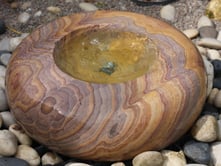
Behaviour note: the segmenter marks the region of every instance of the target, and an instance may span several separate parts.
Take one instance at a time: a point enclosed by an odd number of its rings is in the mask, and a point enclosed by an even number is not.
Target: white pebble
[[[196,122],[192,128],[191,132],[193,137],[197,140],[199,141],[206,142],[212,142],[216,140],[217,139],[217,135],[218,125],[217,121],[215,117],[211,115],[204,115],[196,121]]]
[[[163,158],[160,152],[154,151],[149,151],[141,153],[134,157],[133,161],[132,159],[133,166],[146,165],[157,166],[161,166],[163,163]]]
[[[221,141],[221,120],[216,121],[218,122],[218,141]]]
[[[58,14],[62,11],[61,10],[59,7],[53,6],[49,6],[48,8],[47,6],[47,11],[48,11],[54,14]]]
[[[13,51],[16,49],[16,48],[28,34],[24,33],[26,34],[24,34],[19,37],[15,37],[10,39],[10,50]]]
[[[219,90],[215,97],[215,98],[213,102],[216,107],[221,108],[221,90]]]
[[[217,40],[221,41],[221,31],[220,29],[217,36]]]
[[[90,3],[82,2],[83,3],[79,3],[79,7],[84,11],[90,12],[88,11],[95,11],[99,9],[94,5]]]
[[[212,162],[214,166],[221,166],[221,156],[220,158],[221,154],[221,142],[216,142],[212,144],[211,147],[211,156]]]
[[[0,77],[0,89],[4,89],[5,91],[5,77],[1,76]]]
[[[178,152],[167,150],[163,150],[162,153],[164,160],[163,166],[186,166],[186,161],[184,153],[182,151]]]
[[[17,149],[17,140],[14,134],[7,130],[0,130],[0,155],[5,156],[11,156],[15,154]]]
[[[0,88],[0,111],[5,111],[9,109],[7,98],[5,92],[5,90]]]
[[[42,165],[54,165],[59,163],[63,161],[62,158],[55,153],[49,152],[46,153],[42,156],[41,161]]]
[[[8,63],[10,59],[12,54],[8,53],[5,53],[1,55],[0,60],[3,65],[7,66]]]
[[[219,89],[215,88],[213,88],[210,93],[208,97],[208,103],[213,104],[214,104],[214,100],[215,100],[217,93],[218,95]]]
[[[184,30],[183,32],[188,38],[192,39],[198,36],[199,32],[198,29],[186,29],[188,30]]]
[[[18,22],[23,23],[23,24],[27,23],[30,18],[31,17],[29,13],[25,12],[24,12],[20,14],[19,14],[18,18]]]
[[[34,17],[40,17],[42,15],[42,11],[37,11],[34,15]]]
[[[221,59],[220,54],[217,50],[213,49],[208,49],[207,51],[208,55],[207,55],[210,60],[220,59],[219,60]]]
[[[1,114],[0,115],[0,129],[2,126],[3,122]]]
[[[221,49],[221,41],[217,40],[213,38],[201,38],[198,42],[197,40],[197,44],[200,46],[201,46],[214,49]]]
[[[17,149],[17,151],[15,157],[21,159],[25,160],[26,161],[31,165],[29,166],[38,166],[40,163],[40,157],[36,151],[36,150],[31,147],[27,145],[19,145]]]
[[[124,166],[126,165],[122,162],[118,162],[111,164],[111,166]]]
[[[160,14],[161,18],[171,21],[173,21],[175,18],[175,14],[176,10],[175,12],[175,7],[171,5],[165,5],[167,6],[163,6],[160,11]]]
[[[206,48],[199,46],[196,45],[197,48],[201,55],[204,56],[207,54],[207,48]]]
[[[91,165],[83,163],[75,163],[71,162],[64,165],[67,166],[91,166]]]
[[[16,123],[14,117],[11,112],[7,111],[3,111],[5,112],[0,112],[1,116],[2,116],[3,124],[7,129],[10,125],[11,125]]]
[[[214,72],[214,68],[210,61],[208,61],[206,57],[203,57],[204,65],[206,69],[207,79],[207,95],[208,97],[211,91],[213,86]]]
[[[26,145],[30,145],[32,144],[32,140],[18,124],[13,124],[9,126],[9,131],[10,131],[15,135],[18,140],[20,144]]]
[[[5,77],[6,73],[6,67],[2,65],[0,65],[0,77]]]
[[[198,29],[205,26],[214,26],[213,22],[206,16],[201,16],[198,21],[197,27]]]

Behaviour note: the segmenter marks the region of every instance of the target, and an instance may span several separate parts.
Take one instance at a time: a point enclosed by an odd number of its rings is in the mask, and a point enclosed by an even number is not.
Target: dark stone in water
[[[211,156],[210,155],[210,149],[209,144],[200,142],[192,141],[187,142],[184,146],[184,152],[187,157],[193,161],[197,162],[195,163],[204,164],[209,164]]]
[[[215,78],[213,81],[213,88],[216,88],[221,89],[221,77],[219,78]]]
[[[29,166],[29,164],[25,161],[17,158],[9,157],[4,157],[0,158],[0,166]]]

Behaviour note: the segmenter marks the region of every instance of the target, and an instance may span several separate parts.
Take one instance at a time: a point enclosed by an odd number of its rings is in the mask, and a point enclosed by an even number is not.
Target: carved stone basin
[[[108,160],[113,161],[130,159],[139,153],[149,150],[159,150],[174,142],[189,129],[200,113],[206,97],[206,85],[207,81],[202,59],[197,50],[188,38],[171,26],[159,20],[146,16],[133,13],[112,11],[99,11],[97,12],[77,14],[64,17],[39,28],[29,35],[15,50],[8,66],[6,82],[8,99],[11,110],[17,121],[31,137],[55,151],[68,156],[90,160]]]

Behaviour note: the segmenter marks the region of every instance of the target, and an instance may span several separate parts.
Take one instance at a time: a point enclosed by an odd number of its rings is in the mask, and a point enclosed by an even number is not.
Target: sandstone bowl
[[[90,160],[114,161],[130,159],[141,152],[149,150],[159,150],[169,145],[186,133],[201,112],[206,96],[206,89],[207,79],[202,58],[191,41],[175,28],[164,22],[154,18],[134,13],[114,11],[98,11],[87,13],[81,13],[63,17],[40,27],[23,40],[14,52],[7,69],[6,84],[7,97],[11,110],[17,121],[31,137],[52,150],[67,156]]]

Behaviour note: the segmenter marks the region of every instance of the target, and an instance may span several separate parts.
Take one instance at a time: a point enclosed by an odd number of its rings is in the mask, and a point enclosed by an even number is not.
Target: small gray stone
[[[202,26],[204,27],[200,27],[199,30],[200,36],[203,38],[215,38],[216,39],[218,33],[214,27],[210,26]]]
[[[0,112],[1,116],[2,116],[3,124],[6,128],[9,128],[9,126],[16,123],[14,117],[11,112],[7,111],[3,111],[5,112]]]
[[[32,4],[31,1],[26,1],[28,2],[25,2],[22,4],[20,8],[23,10],[26,10],[31,7]]]
[[[29,13],[25,12],[24,12],[20,14],[19,14],[18,18],[18,22],[23,24],[27,23],[31,16]]]
[[[0,155],[5,156],[11,156],[15,154],[17,149],[17,140],[14,134],[7,130],[0,130]]]
[[[141,165],[140,166],[144,165],[149,166],[149,165],[154,166],[161,166],[163,163],[163,158],[160,152],[154,151],[149,151],[141,153],[134,157],[133,161],[132,159],[133,166],[137,166]]]
[[[84,11],[90,12],[88,11],[95,11],[99,9],[94,5],[91,3],[81,2],[80,4],[79,2],[79,7]]]
[[[205,143],[198,142],[192,141],[188,142],[184,145],[184,152],[187,157],[189,157],[189,158],[197,163],[202,164],[209,164],[210,160],[210,149],[209,144]]]
[[[213,38],[203,38],[198,41],[197,42],[198,45],[201,46],[214,49],[221,49],[221,41],[217,40]]]
[[[6,73],[6,67],[2,65],[0,65],[0,77],[5,77]]]
[[[10,39],[6,37],[4,38],[0,41],[0,50],[3,50],[10,51]]]
[[[9,109],[7,100],[6,96],[5,91],[4,89],[0,89],[0,112],[3,111],[5,111]]]
[[[5,53],[1,55],[0,60],[3,65],[7,66],[8,63],[10,59],[12,54],[8,53]]]
[[[216,140],[217,138],[218,125],[217,121],[215,117],[211,115],[205,115],[203,116],[197,120],[193,127],[191,131],[192,135],[196,140],[204,142],[212,142]]]
[[[198,29],[204,26],[214,26],[214,23],[206,16],[201,16],[198,21],[197,27]]]
[[[221,142],[216,142],[212,144],[211,147],[211,156],[212,162],[214,166],[220,166],[221,164],[221,156],[220,158],[221,154]]]
[[[29,165],[26,161],[12,157],[0,157],[0,166],[29,166]]]
[[[160,14],[161,18],[166,19],[164,20],[174,21],[175,17],[175,15],[176,11],[174,6],[170,5],[166,5],[162,7],[160,11]]]

